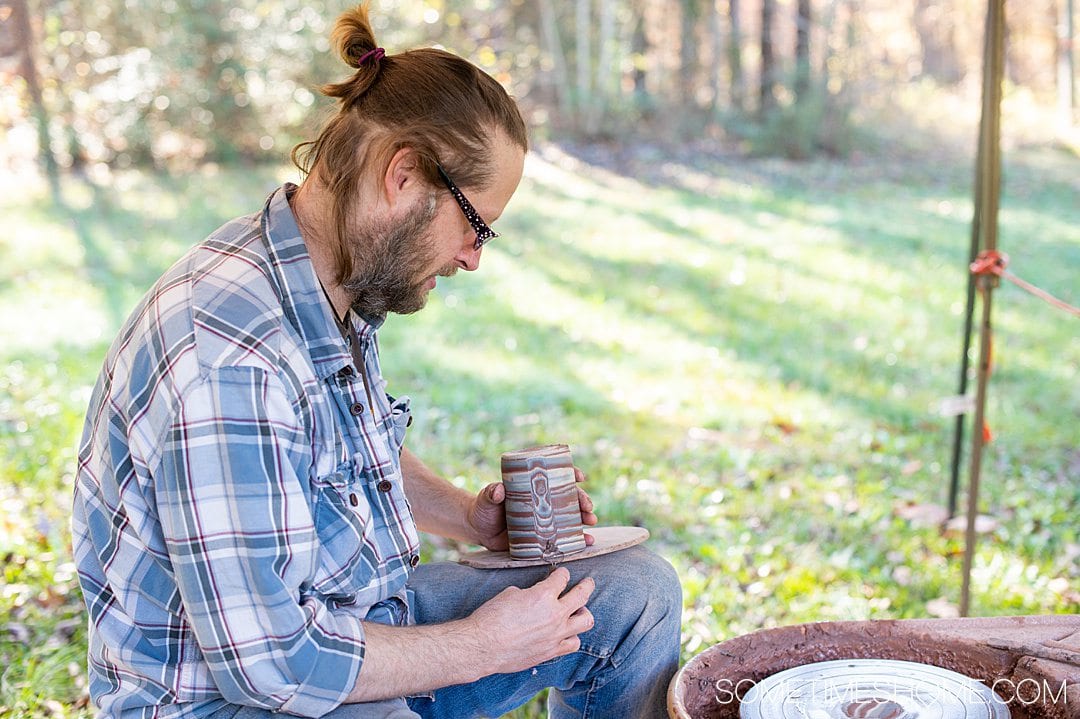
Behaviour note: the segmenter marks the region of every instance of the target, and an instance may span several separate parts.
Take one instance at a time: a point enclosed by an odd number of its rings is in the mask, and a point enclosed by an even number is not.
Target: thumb
[[[500,523],[504,512],[503,503],[505,496],[505,490],[500,483],[492,483],[483,488],[476,496],[475,500],[469,512],[469,520],[475,527],[487,529],[493,528]]]
[[[502,483],[490,483],[478,494],[478,504],[484,505],[495,506],[501,505],[505,498],[505,490]]]

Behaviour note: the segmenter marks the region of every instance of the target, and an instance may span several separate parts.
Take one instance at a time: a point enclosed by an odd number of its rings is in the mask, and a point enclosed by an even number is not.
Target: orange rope
[[[970,271],[977,276],[991,275],[1009,280],[1019,287],[1054,306],[1076,316],[1080,317],[1080,308],[1075,307],[1059,299],[1006,271],[1009,259],[1007,254],[996,250],[985,250],[978,255],[975,261],[970,264]],[[984,443],[989,444],[994,438],[988,424],[984,422],[982,430]],[[992,344],[987,360],[987,372],[992,371]],[[986,292],[989,288],[981,287],[981,291]]]
[[[976,259],[970,266],[972,273],[979,275],[992,275],[1009,280],[1022,289],[1058,308],[1080,318],[1080,308],[1075,307],[1059,299],[1039,288],[1006,271],[1006,267],[1009,260],[1008,255],[996,250],[987,250],[980,253]]]
[[[976,259],[970,266],[971,272],[977,276],[993,275],[999,277],[1004,273],[1004,268],[1008,262],[1008,256],[996,250],[988,250],[980,253]],[[991,333],[988,343],[988,350],[986,360],[987,379],[993,372],[993,341]],[[981,429],[983,445],[991,443],[993,439],[993,434],[988,423],[985,418]],[[989,286],[984,283],[979,283],[978,288],[983,297],[983,302],[987,301],[990,290]],[[985,331],[991,332],[988,326]]]

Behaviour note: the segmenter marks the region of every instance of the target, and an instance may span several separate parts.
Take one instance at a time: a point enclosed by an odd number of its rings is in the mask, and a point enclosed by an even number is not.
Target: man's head
[[[338,18],[331,37],[338,54],[356,71],[350,79],[323,87],[323,93],[340,100],[338,112],[330,119],[316,140],[296,146],[292,157],[327,197],[330,211],[325,230],[336,265],[336,282],[346,289],[355,308],[368,315],[419,310],[437,275],[452,275],[458,268],[476,269],[480,253],[474,228],[495,221],[519,183],[527,140],[525,124],[514,101],[495,80],[465,60],[440,49],[420,49],[387,56],[377,46],[364,4]]]

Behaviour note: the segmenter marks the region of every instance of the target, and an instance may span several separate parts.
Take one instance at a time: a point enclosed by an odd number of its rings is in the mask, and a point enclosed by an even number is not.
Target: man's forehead
[[[488,221],[492,221],[502,213],[519,185],[522,176],[525,152],[519,145],[502,136],[493,149],[492,155],[493,169],[493,180],[487,189],[479,193],[475,203],[477,211],[486,219],[490,217]]]

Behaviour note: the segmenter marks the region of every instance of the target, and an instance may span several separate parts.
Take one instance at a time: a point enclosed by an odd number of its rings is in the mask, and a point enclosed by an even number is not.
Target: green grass
[[[452,480],[472,489],[496,477],[499,452],[535,442],[569,442],[606,524],[642,524],[652,531],[651,546],[674,563],[685,587],[684,659],[717,641],[765,627],[813,620],[924,617],[959,597],[962,537],[904,519],[906,505],[945,502],[952,422],[935,411],[939,400],[955,392],[971,203],[968,165],[912,158],[841,163],[642,156],[626,175],[604,170],[553,147],[541,147],[477,272],[442,283],[423,313],[390,320],[382,334],[383,365],[392,387],[413,397],[417,410],[409,445]],[[56,205],[41,184],[24,177],[2,180],[0,255],[0,542],[0,716],[86,716],[83,612],[71,564],[67,524],[75,449],[89,392],[111,337],[139,296],[175,257],[226,219],[259,208],[266,193],[288,174],[278,168],[223,167],[181,177],[131,171],[98,185],[69,178]],[[995,366],[987,412],[996,438],[986,451],[981,509],[999,522],[979,543],[973,582],[973,614],[1076,613],[1080,572],[1080,335],[1078,321],[1005,284],[995,295]],[[1032,148],[1008,154],[1000,244],[1012,257],[1011,271],[1080,305],[1080,160],[1059,150]],[[431,541],[428,559],[448,558],[455,546]]]

